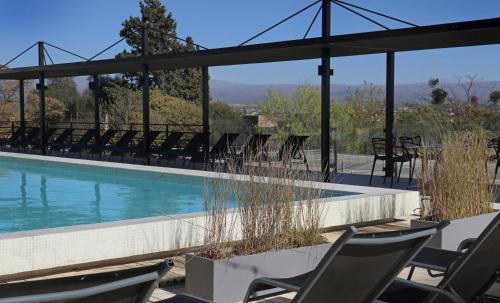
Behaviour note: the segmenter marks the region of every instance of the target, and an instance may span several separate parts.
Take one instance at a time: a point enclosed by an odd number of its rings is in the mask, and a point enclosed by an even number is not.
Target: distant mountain
[[[268,90],[270,89],[286,95],[291,95],[301,85],[295,84],[245,84],[212,79],[210,82],[210,91],[212,99],[219,100],[234,104],[252,105],[266,98]],[[427,102],[430,90],[426,83],[415,83],[413,84],[396,85],[395,90],[395,104],[416,103]],[[475,84],[476,91],[472,94],[478,96],[481,102],[486,102],[491,91],[495,89],[500,90],[500,81],[480,81]],[[331,97],[340,102],[345,101],[345,97],[350,90],[361,89],[365,86],[363,84],[357,85],[331,84]],[[457,97],[461,98],[465,97],[464,89],[457,83],[443,83],[442,86],[449,92]],[[76,77],[75,80],[78,90],[81,92],[88,88],[88,77]],[[386,88],[382,85],[374,85],[384,93]]]
[[[301,85],[289,84],[274,84],[270,85],[258,84],[254,85],[229,82],[220,80],[211,80],[210,85],[210,90],[212,98],[216,100],[222,100],[229,103],[242,104],[253,104],[266,98],[268,89],[270,89],[286,95],[291,95]],[[398,104],[427,102],[430,90],[426,83],[416,83],[412,84],[396,85],[395,90],[395,102]],[[500,81],[484,81],[475,83],[476,91],[472,93],[479,97],[482,102],[486,102],[490,92],[494,89],[500,89]],[[331,96],[339,102],[343,102],[349,90],[362,89],[364,85],[331,84]],[[442,85],[446,90],[460,98],[464,98],[465,95],[464,90],[458,83],[443,83]],[[382,85],[374,85],[384,93],[386,88]]]

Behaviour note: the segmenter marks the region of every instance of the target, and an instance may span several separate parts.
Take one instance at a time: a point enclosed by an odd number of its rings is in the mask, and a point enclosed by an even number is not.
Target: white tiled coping
[[[0,275],[11,275],[24,272],[37,271],[105,261],[149,255],[202,245],[204,239],[205,213],[190,213],[185,214],[154,217],[84,225],[7,233],[0,235]],[[322,227],[328,227],[409,216],[419,205],[419,192],[413,191],[324,183],[315,183],[314,187],[357,193],[352,195],[320,199],[321,207],[324,212]],[[93,166],[131,171],[189,175],[193,176],[226,178],[230,175],[212,172],[107,162],[9,153],[0,153],[0,157],[14,157],[19,159],[48,161],[72,165]],[[297,185],[311,186],[311,183],[297,181]],[[246,176],[235,176],[243,181]],[[236,213],[230,212],[229,216],[233,217]],[[237,216],[234,222],[238,221]]]

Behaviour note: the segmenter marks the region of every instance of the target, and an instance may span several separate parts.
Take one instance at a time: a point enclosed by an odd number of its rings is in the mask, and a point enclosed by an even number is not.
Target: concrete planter
[[[243,300],[249,285],[254,278],[267,277],[275,278],[282,277],[289,277],[302,274],[315,268],[330,247],[332,243],[327,243],[319,245],[307,247],[256,254],[247,256],[240,256],[217,260],[212,260],[204,258],[191,254],[186,254],[186,291],[190,294],[206,299],[220,303],[228,303],[239,302]]]
[[[455,251],[463,240],[469,238],[477,238],[479,235],[493,219],[498,213],[494,212],[492,213],[484,214],[466,218],[454,220],[450,221],[450,225],[433,237],[427,246],[445,249]],[[411,228],[418,228],[427,227],[435,224],[437,222],[418,219],[411,220]]]

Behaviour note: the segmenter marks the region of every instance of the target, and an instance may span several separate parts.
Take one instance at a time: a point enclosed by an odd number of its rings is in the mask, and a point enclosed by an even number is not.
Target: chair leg
[[[407,277],[407,280],[411,280],[415,270],[415,267],[413,266],[411,266]]]
[[[402,170],[404,163],[405,162],[401,162],[400,164],[399,171],[397,179],[397,183],[399,183]]]
[[[396,174],[397,170],[397,162],[394,162],[393,165],[393,173],[391,175],[391,183],[390,187],[392,188],[393,187],[394,175]]]
[[[494,181],[496,181],[497,176],[500,165],[500,158],[497,162],[496,168],[495,170]]]
[[[374,171],[375,166],[376,162],[376,158],[374,158],[371,171],[369,182],[369,185],[371,185]]]
[[[413,179],[416,163],[416,158],[412,161],[411,159],[410,162],[410,167],[409,180],[408,185],[411,185],[411,183]]]

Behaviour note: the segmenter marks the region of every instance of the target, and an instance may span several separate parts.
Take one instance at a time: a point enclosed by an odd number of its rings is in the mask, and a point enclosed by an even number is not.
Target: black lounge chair
[[[292,302],[296,303],[323,302],[374,302],[378,298],[397,276],[399,273],[437,231],[439,227],[435,227],[396,235],[388,235],[370,238],[354,238],[357,231],[355,227],[349,227],[331,247],[313,271],[299,276],[281,279],[267,278],[260,278],[253,281],[250,285],[243,302],[259,300],[288,292],[297,292]],[[158,303],[199,303],[208,301],[186,295],[179,295],[170,299],[164,300]]]
[[[309,170],[307,159],[305,154],[304,145],[305,141],[310,137],[308,136],[290,135],[282,145],[279,150],[278,155],[278,161],[282,161],[285,165],[295,159],[299,159],[306,165],[306,169]]]
[[[97,130],[93,129],[88,129],[80,138],[77,142],[66,147],[69,148],[68,152],[71,153],[79,153],[80,155],[85,151],[90,148],[90,142],[95,138]]]
[[[239,154],[233,156],[235,157],[240,164],[250,161],[262,161],[268,159],[268,155],[267,144],[271,136],[272,135],[266,134],[253,134],[250,138]]]
[[[40,132],[41,131],[39,127],[28,127],[25,132],[24,136],[19,137],[18,140],[14,141],[11,143],[11,147],[19,149],[18,150],[18,152],[21,148],[25,148],[30,145],[35,143],[36,141],[36,137],[39,136]]]
[[[24,135],[26,131],[26,127],[19,127],[12,133],[10,137],[0,139],[0,147],[7,147],[5,146],[10,145],[14,142],[18,140]]]
[[[53,141],[49,143],[49,149],[52,151],[60,151],[66,147],[69,142],[74,131],[74,129],[72,128],[66,128],[58,135]]]
[[[36,137],[38,138],[33,139],[31,143],[29,143],[29,147],[30,145],[32,149],[40,149],[41,147],[41,134]],[[46,139],[46,145],[55,133],[56,133],[57,129],[55,128],[48,128],[46,131],[45,135]]]
[[[118,131],[117,130],[109,129],[103,135],[99,137],[98,141],[93,144],[90,148],[88,152],[88,155],[96,155],[100,158],[101,158],[103,153],[108,149],[108,145],[111,141]]]
[[[183,167],[188,157],[189,158],[191,159],[198,156],[203,153],[203,149],[205,145],[205,143],[210,139],[202,133],[194,133],[194,135],[181,150],[174,152],[174,154],[177,153],[183,160]]]
[[[127,130],[117,142],[114,146],[111,147],[111,150],[110,157],[119,157],[123,160],[124,156],[132,150],[132,144],[134,139],[138,133],[138,131],[132,130]]]
[[[180,141],[181,137],[186,133],[182,132],[171,132],[166,138],[159,147],[152,150],[152,153],[158,155],[158,162],[162,159],[171,160],[169,159],[175,158],[177,158],[172,156],[173,152],[177,149],[180,149]]]
[[[193,157],[201,152],[205,142],[208,140],[203,133],[195,133],[192,137],[186,144],[184,147],[176,149],[176,148],[167,149],[162,151],[161,156],[162,159],[172,160],[176,159],[180,157],[183,159],[183,166],[184,166],[188,157]],[[169,137],[166,141],[169,141],[170,135]]]
[[[213,167],[216,160],[220,160],[230,158],[230,155],[234,154],[233,145],[234,141],[238,138],[239,134],[237,133],[224,133],[221,137],[214,145],[208,154],[207,160],[205,157],[206,153],[204,151],[193,155],[191,161],[197,162],[201,162],[206,164],[211,161]]]
[[[133,149],[132,147],[131,153],[133,153],[134,158],[145,158],[149,157],[153,150],[154,142],[157,140],[158,136],[162,133],[159,131],[150,131],[149,134],[148,146],[146,149],[145,144],[144,136]]]
[[[486,293],[499,277],[500,265],[500,214],[498,214],[484,230],[477,239],[464,241],[469,245],[459,248],[467,248],[466,252],[445,250],[425,247],[410,263],[412,267],[408,279],[410,279],[414,268],[418,267],[444,273],[443,278],[437,286],[437,290],[453,294],[454,302],[489,302]],[[421,288],[419,284],[415,287],[414,282],[398,279],[384,294],[380,299],[385,302],[446,302],[435,289]],[[498,297],[495,302],[500,302]]]
[[[20,282],[4,284],[0,285],[0,303],[31,303],[35,302],[40,303],[58,302],[73,303],[81,303],[85,302],[100,303],[147,303],[152,293],[157,287],[161,278],[168,272],[173,265],[173,261],[165,261],[153,266],[110,272],[42,280]]]

